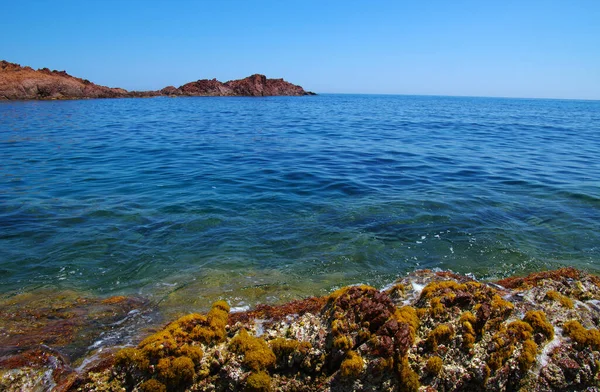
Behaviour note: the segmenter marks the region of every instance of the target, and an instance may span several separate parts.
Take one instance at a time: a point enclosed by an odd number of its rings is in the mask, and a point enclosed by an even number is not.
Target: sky
[[[459,0],[395,1],[310,0],[244,1],[225,0],[215,1],[92,0],[62,1],[0,0],[3,16],[0,37],[0,59],[33,67],[63,70],[96,83],[131,90],[150,90],[207,78],[225,81],[259,73],[271,78],[282,78],[318,93],[354,93],[600,99],[600,0],[463,1]]]

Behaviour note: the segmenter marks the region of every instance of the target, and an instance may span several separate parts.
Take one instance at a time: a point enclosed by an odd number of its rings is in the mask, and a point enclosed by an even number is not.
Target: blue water
[[[0,103],[0,293],[55,287],[103,295],[140,293],[159,296],[168,303],[192,303],[217,295],[235,303],[270,302],[326,292],[338,286],[358,282],[383,285],[414,269],[434,267],[491,278],[569,265],[600,273],[600,101],[575,101],[401,96],[321,95],[316,97],[132,99]]]

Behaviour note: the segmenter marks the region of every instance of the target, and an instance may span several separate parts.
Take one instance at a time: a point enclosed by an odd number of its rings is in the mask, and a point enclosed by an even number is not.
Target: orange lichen
[[[565,323],[563,327],[563,331],[579,346],[588,346],[595,350],[600,350],[600,331],[597,329],[587,329],[582,326],[578,321],[573,320]]]
[[[573,309],[574,305],[573,301],[571,299],[555,290],[551,290],[546,293],[545,298],[546,300],[546,298],[550,300],[559,302],[562,306],[569,309]]]
[[[439,374],[443,366],[443,362],[441,358],[438,356],[431,356],[427,361],[425,367],[425,371],[431,375],[435,375]]]
[[[346,356],[341,365],[340,370],[340,375],[345,378],[357,378],[363,370],[364,361],[360,355],[354,351],[349,351]]]
[[[552,340],[554,336],[554,328],[551,323],[547,319],[545,313],[542,311],[528,311],[525,316],[523,320],[531,325],[535,333],[540,333],[544,335],[548,340]]]
[[[229,342],[229,349],[232,351],[244,356],[242,364],[251,369],[256,371],[265,369],[271,366],[275,363],[276,359],[275,355],[269,346],[263,339],[249,335],[245,329],[243,329]]]

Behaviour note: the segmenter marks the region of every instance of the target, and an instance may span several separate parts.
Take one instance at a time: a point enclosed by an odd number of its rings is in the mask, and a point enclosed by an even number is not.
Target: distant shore
[[[65,71],[50,70],[46,68],[35,70],[29,67],[1,60],[0,65],[0,100],[54,100],[104,98],[124,98],[169,96],[173,97],[182,96],[249,96],[253,97],[270,96],[295,96],[316,95],[306,91],[302,87],[290,83],[282,79],[269,79],[260,74],[255,74],[240,80],[232,80],[223,83],[215,79],[202,79],[185,84],[179,87],[168,86],[160,90],[150,91],[130,91],[120,88],[112,88],[95,84],[88,80],[75,77],[70,75]]]

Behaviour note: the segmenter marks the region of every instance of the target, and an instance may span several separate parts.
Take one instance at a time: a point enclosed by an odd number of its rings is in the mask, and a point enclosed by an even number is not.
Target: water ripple
[[[187,286],[193,295],[208,295],[213,288],[248,294],[251,283],[300,295],[316,294],[342,284],[361,282],[379,285],[415,268],[442,268],[489,277],[567,265],[600,272],[600,165],[599,102],[588,101],[527,100],[431,97],[324,95],[311,97],[92,100],[88,101],[0,103],[0,287],[3,292],[47,285],[108,293],[163,293],[168,287],[181,296]]]

